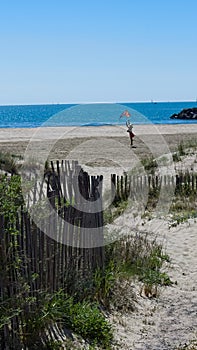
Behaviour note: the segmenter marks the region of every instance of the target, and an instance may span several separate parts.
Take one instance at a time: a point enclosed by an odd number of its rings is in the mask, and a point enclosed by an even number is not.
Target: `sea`
[[[179,112],[183,109],[188,108],[197,107],[197,101],[184,102],[152,102],[102,103],[80,104],[57,104],[35,105],[16,105],[0,106],[0,128],[32,128],[44,126],[92,126],[115,125],[123,125],[128,118],[120,116],[126,109],[129,114],[129,120],[134,124],[190,124],[192,123],[197,124],[197,120],[182,120],[170,119],[171,115]]]

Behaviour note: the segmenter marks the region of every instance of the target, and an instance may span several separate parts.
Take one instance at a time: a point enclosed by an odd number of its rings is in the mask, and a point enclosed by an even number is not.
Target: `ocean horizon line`
[[[0,104],[0,107],[9,107],[14,106],[12,107],[23,106],[31,106],[54,105],[78,105],[91,104],[89,105],[96,104],[120,104],[129,103],[133,104],[144,103],[157,103],[181,103],[179,102],[188,103],[186,102],[193,103],[197,103],[197,99],[191,100],[155,100],[151,99],[153,100],[141,101],[129,101],[131,100],[125,101],[103,101],[105,102],[100,101],[78,102],[52,102],[32,103],[26,103]]]

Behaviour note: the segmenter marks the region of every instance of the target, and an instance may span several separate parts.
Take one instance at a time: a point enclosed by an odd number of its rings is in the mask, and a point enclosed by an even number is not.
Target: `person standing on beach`
[[[130,142],[132,148],[133,144],[133,139],[135,135],[133,132],[133,126],[129,121],[125,123],[127,124],[126,125],[128,129],[127,128],[127,132],[129,132]]]

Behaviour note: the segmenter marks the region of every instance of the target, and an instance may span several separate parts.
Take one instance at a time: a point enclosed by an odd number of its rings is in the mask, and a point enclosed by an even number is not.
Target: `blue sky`
[[[178,0],[155,1],[151,0],[98,0],[72,0],[40,1],[8,0],[0,3],[0,104],[20,104],[100,102],[147,101],[153,100],[160,101],[195,100],[197,96],[197,23],[196,19],[197,9],[197,0],[188,1]]]

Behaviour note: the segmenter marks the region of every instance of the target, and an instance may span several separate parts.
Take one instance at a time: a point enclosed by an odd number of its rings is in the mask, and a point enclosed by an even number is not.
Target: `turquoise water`
[[[159,124],[184,124],[197,123],[197,121],[173,120],[169,118],[172,114],[180,112],[184,108],[188,108],[197,107],[197,101],[192,102],[169,102],[147,103],[129,103],[107,104],[98,104],[78,105],[68,104],[46,105],[38,105],[0,106],[0,128],[16,128],[37,127],[42,125],[57,126],[82,126],[93,125],[97,126],[102,125],[121,124],[125,124],[126,118],[120,118],[120,114],[126,109],[128,109],[131,115],[131,121],[136,124],[144,124],[148,123]]]

